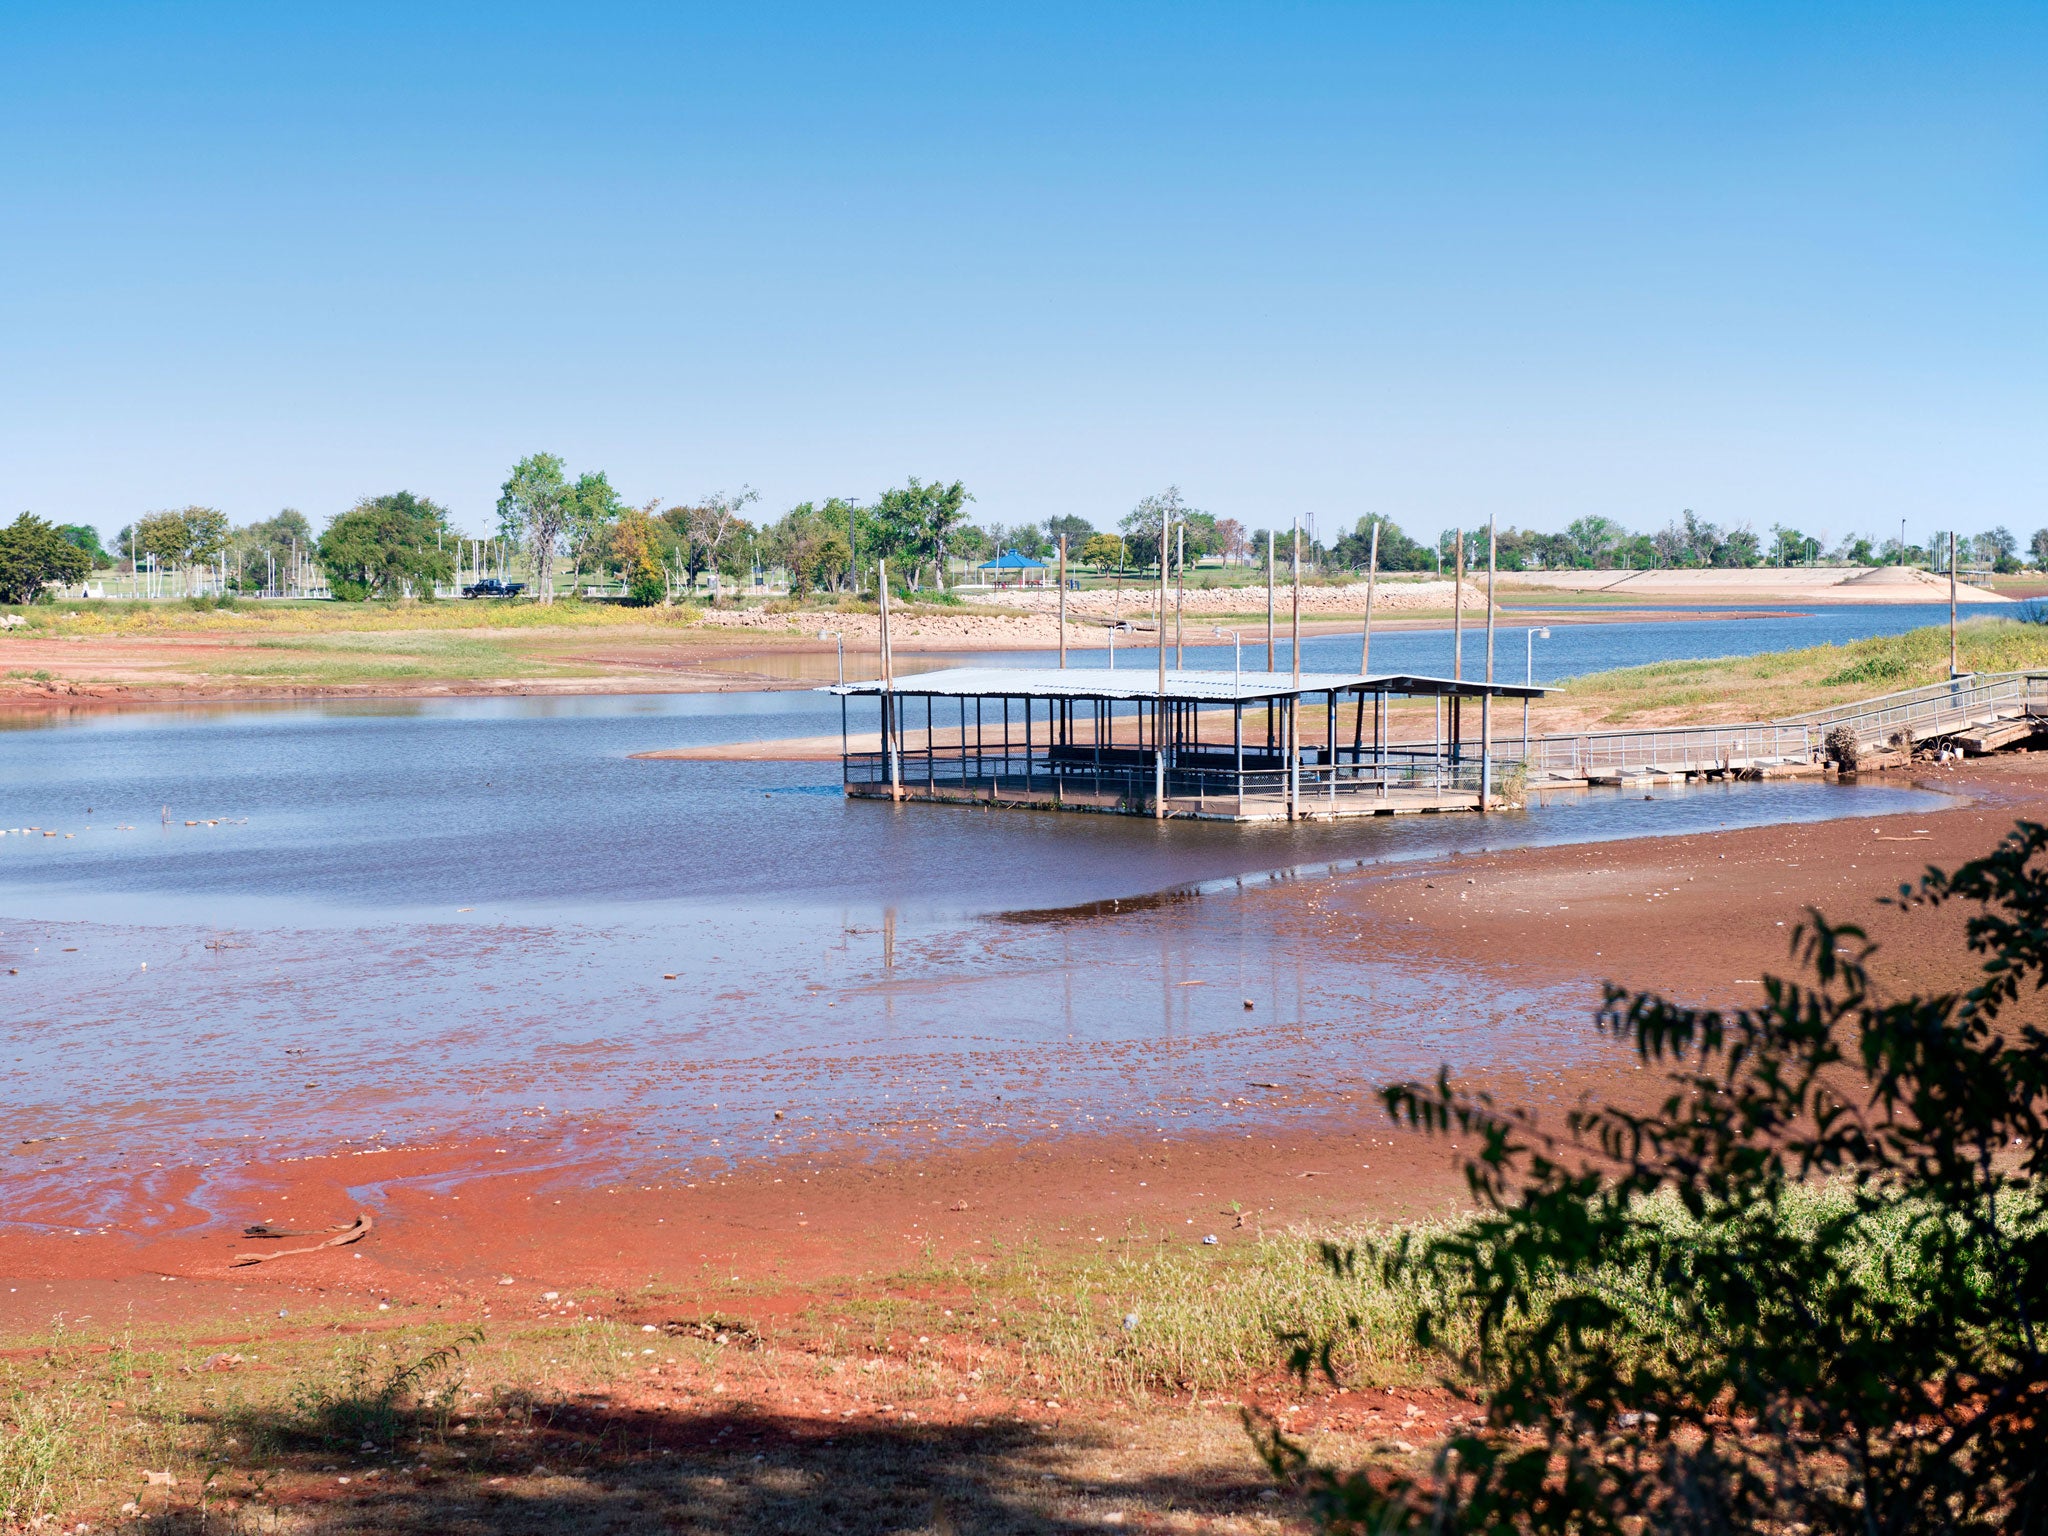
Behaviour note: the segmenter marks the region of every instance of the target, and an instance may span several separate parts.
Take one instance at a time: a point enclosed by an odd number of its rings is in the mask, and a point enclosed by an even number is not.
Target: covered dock
[[[1170,670],[1161,675],[1110,670],[964,667],[884,681],[850,682],[823,689],[842,700],[842,777],[847,796],[1139,815],[1253,821],[1485,809],[1498,803],[1491,701],[1540,697],[1542,688],[1427,676]],[[852,750],[849,702],[875,698],[879,714],[879,750]],[[1429,730],[1392,730],[1397,707],[1404,725],[1419,727],[1427,710]]]

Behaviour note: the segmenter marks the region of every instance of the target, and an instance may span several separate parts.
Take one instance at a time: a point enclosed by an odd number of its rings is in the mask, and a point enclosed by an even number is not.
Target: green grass
[[[1746,657],[1665,662],[1592,674],[1572,680],[1537,707],[1538,718],[1562,706],[1602,724],[1624,724],[1654,716],[1661,723],[1776,718],[1936,682],[1948,677],[1948,631],[1943,625],[1902,634]],[[1958,627],[1959,664],[1967,671],[1998,672],[2048,667],[2048,627],[2005,618],[1976,618]]]

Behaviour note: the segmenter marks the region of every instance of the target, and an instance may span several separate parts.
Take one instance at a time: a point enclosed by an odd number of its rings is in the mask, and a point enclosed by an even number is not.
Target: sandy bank
[[[1847,604],[1946,603],[1949,591],[1948,578],[1910,567],[1822,567],[1775,569],[1521,572],[1501,580],[1516,595],[1536,591],[1599,593],[1653,599],[1717,602],[1798,601],[1804,603]],[[1957,602],[1973,605],[2010,603],[2013,599],[1988,589],[1959,584]]]

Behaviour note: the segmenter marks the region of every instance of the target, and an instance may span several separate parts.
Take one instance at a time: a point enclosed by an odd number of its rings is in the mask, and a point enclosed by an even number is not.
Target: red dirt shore
[[[385,1299],[500,1316],[533,1315],[541,1291],[609,1298],[602,1310],[629,1316],[626,1298],[651,1278],[788,1298],[836,1277],[885,1276],[934,1258],[973,1257],[1029,1240],[1051,1254],[1084,1252],[1132,1231],[1230,1243],[1297,1222],[1406,1218],[1454,1208],[1462,1194],[1451,1147],[1394,1133],[1375,1101],[1334,1096],[1308,1128],[1138,1139],[1074,1137],[893,1160],[764,1163],[710,1180],[650,1185],[539,1171],[546,1148],[508,1154],[489,1144],[349,1151],[244,1171],[250,1208],[224,1222],[187,1203],[193,1185],[151,1185],[165,1215],[148,1230],[103,1236],[14,1229],[0,1235],[0,1327],[41,1328],[56,1316],[149,1321],[228,1319],[312,1304],[370,1305]],[[1330,965],[1357,964],[1359,932],[1371,932],[1370,956],[1434,962],[1456,988],[1583,979],[1589,1016],[1605,977],[1718,1004],[1754,998],[1757,977],[1787,968],[1786,939],[1808,905],[1866,924],[1882,945],[1876,973],[1896,988],[1958,986],[1974,967],[1958,941],[1960,915],[1897,912],[1876,903],[1933,864],[1951,866],[1987,851],[2015,819],[2048,813],[2048,758],[2017,757],[1915,772],[1917,782],[1962,796],[1949,810],[1456,858],[1226,898],[1259,903],[1259,920],[1329,938]],[[359,1245],[233,1269],[231,1258],[262,1248],[238,1235],[245,1220],[322,1228],[372,1207],[378,1228]],[[1539,1067],[1489,1085],[1510,1098],[1563,1103],[1586,1093],[1628,1097],[1647,1086],[1631,1056],[1617,1048],[1610,1068],[1558,1073]]]

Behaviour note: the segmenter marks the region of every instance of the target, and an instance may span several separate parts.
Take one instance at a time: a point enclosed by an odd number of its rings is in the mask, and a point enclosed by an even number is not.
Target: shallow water
[[[1301,865],[1870,813],[1916,804],[1914,790],[1793,783],[1667,789],[1651,797],[1584,795],[1526,812],[1245,826],[847,801],[836,792],[837,764],[634,760],[645,749],[837,730],[838,701],[794,693],[410,702],[99,716],[73,726],[0,738],[0,824],[73,834],[0,837],[0,914],[239,927],[396,921],[659,921],[679,910],[790,912],[892,908],[921,919],[1076,904]]]
[[[0,837],[0,948],[9,967],[0,1079],[21,1137],[66,1136],[14,1158],[6,1178],[13,1220],[69,1227],[133,1219],[137,1190],[183,1166],[223,1179],[248,1158],[393,1139],[551,1136],[552,1155],[671,1168],[828,1147],[903,1150],[988,1137],[1270,1124],[1330,1086],[1366,1087],[1440,1063],[1567,1065],[1599,1048],[1583,1025],[1594,999],[1587,987],[1463,988],[1447,1000],[1437,977],[1379,958],[1369,931],[1338,948],[1280,935],[1259,888],[1459,851],[1889,812],[1943,803],[1919,791],[1795,782],[1586,794],[1523,813],[1252,827],[843,801],[828,766],[631,760],[645,747],[829,730],[838,705],[809,692],[773,694],[330,705],[118,715],[0,737],[0,824],[60,832]],[[1089,918],[1056,911],[1171,889],[1194,898]],[[1246,1097],[1251,1079],[1289,1085]]]

